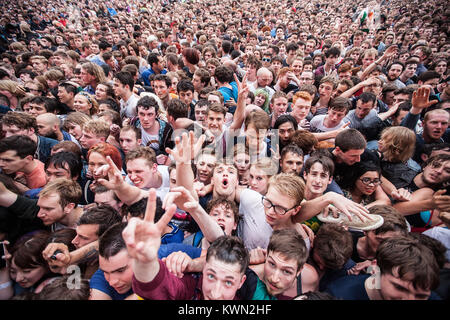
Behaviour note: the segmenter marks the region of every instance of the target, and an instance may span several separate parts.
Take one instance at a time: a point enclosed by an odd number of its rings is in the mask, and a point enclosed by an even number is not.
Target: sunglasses
[[[262,61],[265,62],[271,62],[271,59],[269,58],[262,58]]]

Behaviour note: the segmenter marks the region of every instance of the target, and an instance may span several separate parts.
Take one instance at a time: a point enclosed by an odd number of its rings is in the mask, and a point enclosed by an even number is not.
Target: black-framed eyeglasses
[[[274,205],[271,201],[264,196],[262,198],[262,203],[265,208],[269,209],[273,207],[274,208],[274,212],[279,215],[284,215],[291,210],[297,207],[297,205],[289,209],[287,209],[283,207],[278,205]]]
[[[367,177],[363,178],[358,179],[364,184],[367,185],[374,184],[372,185],[377,186],[381,184],[383,182],[379,179],[371,179]]]

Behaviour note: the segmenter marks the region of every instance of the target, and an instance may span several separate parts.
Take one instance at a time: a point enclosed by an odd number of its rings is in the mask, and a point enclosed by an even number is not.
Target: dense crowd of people
[[[416,0],[337,1],[333,0],[292,1],[114,0],[103,1],[7,0],[0,2],[0,237],[1,243],[0,300],[193,300],[449,300],[450,278],[450,68],[449,8],[445,0],[431,0],[425,5]]]

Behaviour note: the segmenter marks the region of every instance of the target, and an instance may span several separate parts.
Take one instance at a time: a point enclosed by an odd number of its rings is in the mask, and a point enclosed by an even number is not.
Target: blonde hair
[[[72,112],[68,114],[64,122],[64,123],[63,127],[65,131],[68,131],[69,124],[75,124],[80,126],[81,127],[82,127],[88,122],[92,120],[89,116],[84,113],[78,112]]]
[[[291,198],[295,201],[296,205],[298,205],[304,200],[305,184],[302,178],[293,174],[285,173],[281,173],[271,177],[269,180],[268,187],[273,187],[282,194],[287,196]]]
[[[278,164],[275,162],[270,158],[260,158],[254,163],[252,163],[250,168],[253,167],[259,170],[263,170],[268,177],[278,174]]]
[[[81,91],[77,93],[76,96],[83,96],[88,102],[91,106],[91,107],[89,110],[89,112],[91,116],[97,113],[99,109],[99,105],[94,95],[92,95],[84,91]]]
[[[81,199],[82,195],[82,191],[80,185],[75,181],[68,179],[62,178],[58,178],[53,181],[48,183],[42,190],[39,194],[39,198],[52,196],[54,193],[58,194],[60,198],[59,203],[63,209],[70,203],[75,203],[75,208]]]
[[[414,131],[405,127],[399,126],[395,126],[393,127],[389,127],[383,130],[380,139],[384,141],[385,152],[383,150],[383,156],[387,161],[394,162],[406,162],[414,153],[416,138]]]
[[[97,136],[104,137],[105,139],[109,136],[110,132],[110,125],[104,121],[102,120],[91,120],[85,124],[82,128],[84,130],[94,134]]]
[[[13,95],[19,98],[22,97],[26,96],[26,92],[24,88],[18,83],[14,81],[10,80],[0,80],[0,90],[4,90],[9,92]]]
[[[65,79],[64,73],[62,71],[55,69],[50,69],[44,73],[44,76],[46,80],[55,81],[60,81]]]

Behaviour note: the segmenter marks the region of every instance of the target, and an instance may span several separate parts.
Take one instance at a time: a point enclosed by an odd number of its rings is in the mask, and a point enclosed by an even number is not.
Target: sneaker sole
[[[321,222],[327,223],[331,223],[340,224],[347,227],[363,231],[368,231],[376,229],[382,226],[384,222],[383,216],[377,215],[369,215],[374,218],[374,221],[367,220],[363,222],[357,217],[353,217],[353,221],[349,221],[345,214],[340,214],[338,218],[334,218],[331,214],[324,218],[321,212],[317,217]]]

